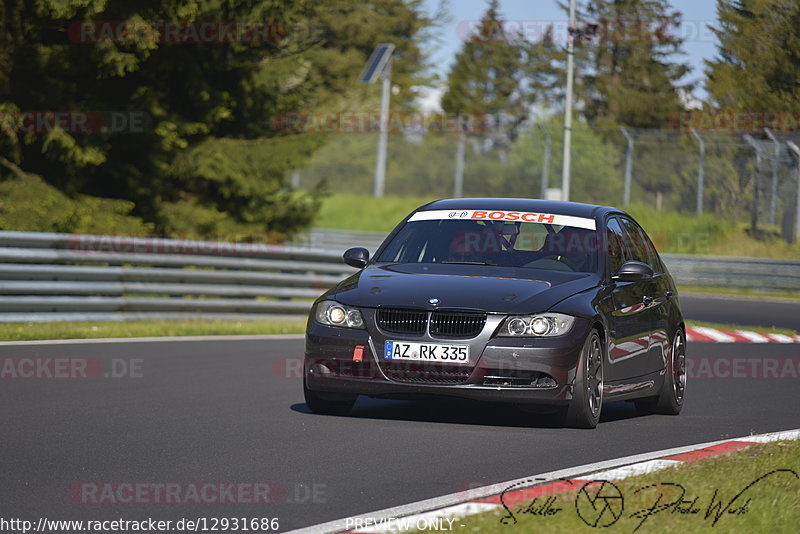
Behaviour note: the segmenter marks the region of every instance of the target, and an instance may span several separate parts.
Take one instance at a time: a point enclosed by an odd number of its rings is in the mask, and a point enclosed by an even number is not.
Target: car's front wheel
[[[646,399],[636,400],[635,404],[638,411],[645,414],[653,414],[678,415],[681,411],[683,405],[686,383],[686,347],[685,336],[682,330],[678,330],[675,335],[665,371],[665,376],[660,394],[656,397]]]
[[[333,415],[347,415],[352,408],[356,400],[357,395],[313,391],[308,388],[304,377],[304,396],[306,404],[310,410],[318,414]]]
[[[595,428],[600,418],[603,400],[603,349],[600,337],[596,329],[592,329],[588,336],[582,349],[577,369],[573,390],[573,398],[563,416],[565,425],[576,428]]]

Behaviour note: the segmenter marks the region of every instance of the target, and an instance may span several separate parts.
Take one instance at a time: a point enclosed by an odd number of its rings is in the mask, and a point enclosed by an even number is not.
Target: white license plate
[[[386,341],[385,346],[384,355],[386,359],[395,360],[406,360],[436,362],[446,363],[465,364],[469,363],[469,345],[452,345],[408,342],[398,341]]]

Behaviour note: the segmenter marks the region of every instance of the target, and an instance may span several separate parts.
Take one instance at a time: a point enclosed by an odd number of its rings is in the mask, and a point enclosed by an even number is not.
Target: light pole
[[[552,140],[550,132],[544,124],[540,124],[538,125],[545,137],[545,148],[542,172],[541,189],[541,198],[546,200],[547,190],[549,186],[549,172],[551,152],[551,144]]]
[[[625,127],[620,127],[621,131],[627,140],[627,146],[625,170],[624,183],[624,195],[623,204],[626,208],[630,202],[632,174],[632,164],[634,148],[634,140]]]
[[[704,141],[693,127],[691,127],[690,131],[697,141],[699,145],[699,158],[698,167],[697,192],[696,211],[697,215],[702,215],[703,211],[704,180],[704,168],[705,146]]]
[[[378,198],[383,196],[384,190],[386,167],[386,159],[388,138],[389,110],[391,82],[391,57],[389,57],[384,68],[382,75],[381,109],[380,126],[380,130],[377,151],[373,196]]]
[[[465,151],[465,137],[464,127],[461,116],[459,114],[458,121],[458,127],[459,129],[457,143],[456,161],[454,181],[454,198],[461,198],[463,194],[463,180]]]
[[[562,200],[569,201],[570,197],[571,132],[572,128],[573,87],[574,83],[574,42],[575,38],[574,33],[576,4],[575,0],[570,0],[567,54],[567,80],[565,106],[563,158],[562,171]]]
[[[373,51],[367,63],[358,78],[359,83],[373,84],[380,75],[382,79],[381,107],[379,124],[380,128],[377,151],[373,194],[375,198],[383,196],[385,180],[387,146],[388,138],[389,112],[391,82],[391,59],[395,46],[389,42],[377,46]]]

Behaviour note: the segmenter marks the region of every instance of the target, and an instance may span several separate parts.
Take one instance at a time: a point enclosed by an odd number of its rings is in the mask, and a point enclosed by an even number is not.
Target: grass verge
[[[154,321],[104,322],[54,322],[32,323],[0,323],[0,341],[75,339],[141,337],[162,337],[206,335],[255,335],[300,334],[305,332],[306,319],[299,319],[295,321],[272,321],[266,320],[244,321]],[[794,330],[766,327],[746,327],[700,322],[689,322],[688,326],[702,326],[724,330],[743,329],[764,333],[779,333],[792,336],[797,334]]]
[[[690,533],[695,534],[729,532],[796,532],[800,514],[800,439],[754,446],[728,454],[614,482],[614,486],[605,485],[604,494],[618,499],[596,500],[594,509],[586,496],[598,491],[600,484],[589,486],[583,495],[577,490],[550,496],[539,497],[533,502],[514,504],[507,510],[470,516],[456,521],[459,533],[507,534],[528,532],[547,533],[591,533],[600,530],[606,533]],[[600,515],[606,502],[610,504],[604,515]],[[615,522],[612,510],[619,516]]]
[[[755,299],[788,300],[800,300],[800,291],[787,290],[765,291],[761,291],[747,288],[710,286],[678,285],[678,289],[680,294],[686,293],[710,295],[715,296],[723,296],[742,297]]]
[[[56,322],[34,323],[0,323],[0,340],[7,341],[72,339],[134,337],[157,337],[207,335],[252,335],[297,334],[305,332],[305,319],[296,321],[273,321],[265,320],[243,321],[155,321],[105,322]]]
[[[378,198],[366,195],[346,194],[334,194],[324,200],[321,208],[313,222],[313,226],[318,228],[382,232],[388,233],[404,218],[413,210],[436,198],[423,196],[413,197],[395,197],[389,196]]]
[[[800,259],[800,242],[789,244],[780,238],[776,228],[768,228],[763,232],[764,239],[756,239],[751,237],[745,224],[733,224],[708,214],[700,216],[674,212],[658,212],[644,206],[632,206],[628,211],[642,224],[660,252],[671,253],[704,254],[751,257],[764,257],[786,259]],[[391,196],[376,198],[367,195],[345,194],[334,194],[325,199],[313,223],[314,227],[320,228],[365,231],[388,232],[412,210],[436,198],[430,196],[398,197]]]

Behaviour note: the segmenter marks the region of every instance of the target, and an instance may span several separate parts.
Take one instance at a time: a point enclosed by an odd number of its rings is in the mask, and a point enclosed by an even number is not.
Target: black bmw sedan
[[[387,398],[407,398],[421,395],[448,396],[508,403],[542,405],[554,412],[567,426],[595,428],[605,401],[631,400],[643,412],[677,415],[682,409],[685,386],[685,327],[674,282],[646,233],[631,217],[619,209],[584,204],[522,199],[472,199],[436,200],[415,210],[390,233],[371,259],[363,247],[346,250],[343,261],[360,270],[321,296],[314,304],[308,322],[305,347],[304,392],[307,405],[314,413],[347,414],[359,395]]]

